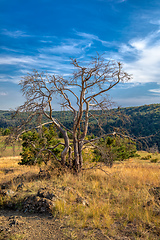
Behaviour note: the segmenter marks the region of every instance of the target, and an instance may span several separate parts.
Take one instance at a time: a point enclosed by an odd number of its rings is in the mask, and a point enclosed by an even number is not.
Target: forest
[[[147,150],[156,146],[160,151],[160,137],[159,133],[160,113],[160,104],[151,104],[137,107],[117,108],[108,110],[102,111],[95,110],[94,112],[101,123],[104,133],[108,133],[113,131],[120,132],[131,137],[136,140],[137,138],[137,149],[142,150]],[[27,113],[21,113],[18,117],[12,118],[14,111],[4,111],[0,110],[0,125],[1,133],[6,129],[15,127],[19,125],[23,121],[27,118]],[[72,125],[73,119],[71,111],[54,111],[52,116],[61,121],[69,130]],[[90,122],[88,130],[88,135],[92,135],[99,136],[100,132],[95,118],[90,118]],[[30,124],[30,126],[35,126],[37,123],[35,117]],[[45,121],[45,117],[44,119],[41,121]]]

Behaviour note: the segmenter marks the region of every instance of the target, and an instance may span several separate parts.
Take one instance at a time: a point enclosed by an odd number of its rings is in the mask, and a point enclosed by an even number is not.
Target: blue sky
[[[124,68],[128,73],[133,74],[133,79],[130,83],[121,84],[109,92],[113,100],[122,107],[131,106],[136,106],[154,103],[160,103],[160,0],[26,0],[0,0],[0,110],[13,109],[23,103],[24,100],[20,91],[18,84],[22,77],[34,69],[46,71],[66,76],[72,71],[72,66],[69,59],[77,57],[79,61],[87,61],[98,52],[99,54],[103,53],[105,58],[119,60],[124,64]],[[55,110],[59,109],[56,105]]]

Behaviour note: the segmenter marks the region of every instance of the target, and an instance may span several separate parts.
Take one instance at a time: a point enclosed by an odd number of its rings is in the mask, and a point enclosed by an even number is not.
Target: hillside
[[[130,107],[126,108],[114,109],[107,111],[105,111],[105,115],[102,115],[101,111],[95,111],[101,120],[102,125],[106,133],[112,131],[115,127],[117,131],[117,128],[135,138],[144,137],[152,135],[156,135],[151,138],[147,138],[141,143],[143,144],[138,143],[138,148],[146,149],[151,147],[156,144],[160,151],[160,135],[158,134],[160,122],[160,104],[152,104],[150,105],[146,105],[138,107]],[[25,113],[21,114],[17,117],[12,119],[13,112],[9,111],[0,111],[0,128],[4,128],[13,127],[17,126],[20,122],[26,118],[27,114]],[[66,112],[56,111],[52,114],[58,119],[69,129],[72,124],[72,113],[67,111]],[[92,118],[90,119],[89,134],[99,135],[99,129],[97,123],[95,119]],[[32,122],[32,124],[35,124],[36,120],[35,118]]]
[[[88,168],[89,161],[84,163],[84,168],[88,170],[82,172],[77,175],[67,172],[59,171],[50,164],[47,168],[43,165],[41,171],[38,166],[22,166],[18,164],[20,157],[16,157],[0,158],[0,240],[6,240],[17,239],[30,240],[58,240],[81,239],[88,240],[92,239],[103,240],[133,240],[148,239],[160,240],[160,220],[159,216],[160,212],[160,195],[159,178],[160,162],[154,163],[149,160],[141,160],[145,158],[149,155],[145,152],[139,152],[140,157],[130,159],[124,162],[116,162],[111,169],[102,164],[99,169]],[[160,154],[152,154],[152,156],[160,159]],[[86,154],[90,160],[91,155]]]

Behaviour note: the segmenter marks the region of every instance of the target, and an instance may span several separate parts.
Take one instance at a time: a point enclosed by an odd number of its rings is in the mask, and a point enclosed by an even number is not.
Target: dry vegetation
[[[72,236],[68,239],[99,239],[98,237],[95,237],[95,231],[99,230],[102,233],[100,239],[124,239],[152,239],[160,239],[160,205],[157,201],[156,196],[151,193],[151,189],[155,187],[160,187],[160,154],[150,154],[154,160],[155,156],[158,160],[156,164],[146,159],[149,153],[141,152],[140,157],[120,163],[116,163],[112,168],[103,167],[103,171],[99,169],[92,169],[83,171],[78,176],[71,173],[59,173],[54,169],[52,173],[51,179],[41,179],[29,181],[25,180],[23,189],[19,193],[19,198],[23,198],[28,194],[36,193],[39,188],[44,187],[49,188],[59,197],[52,212],[54,219],[58,219],[64,227],[63,229],[64,233],[70,226],[72,229]],[[31,176],[39,172],[39,167],[30,167],[18,165],[19,157],[9,157],[7,158],[0,158],[0,183],[11,180],[16,177],[26,173]],[[13,182],[9,188],[16,192],[17,185]],[[0,202],[2,206],[5,199],[1,197]],[[10,171],[5,171],[5,169],[13,169]]]
[[[11,145],[5,146],[5,144],[4,144],[6,136],[0,136],[0,157],[4,157],[17,156],[19,155],[22,149],[21,143],[15,143],[17,144],[13,146]]]

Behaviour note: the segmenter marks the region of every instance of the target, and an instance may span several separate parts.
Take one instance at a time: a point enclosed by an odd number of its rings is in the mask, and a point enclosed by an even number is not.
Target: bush
[[[2,133],[3,136],[6,136],[10,134],[11,133],[10,129],[5,129]]]
[[[136,155],[136,143],[127,138],[122,138],[118,136],[116,137],[108,137],[104,139],[100,139],[97,145],[98,148],[97,149],[95,148],[94,152],[95,158],[94,156],[94,161],[101,161],[107,163],[112,167],[113,161],[122,161],[131,157],[137,156]]]
[[[155,163],[159,162],[158,161],[158,159],[156,158],[152,159],[151,158],[150,162]]]
[[[148,155],[144,157],[141,157],[141,160],[148,160],[152,158],[152,156],[150,155]]]
[[[43,161],[46,165],[50,159],[54,159],[54,156],[50,154],[51,153],[45,149],[47,149],[56,145],[59,141],[59,140],[55,138],[56,136],[53,126],[51,126],[48,128],[43,126],[40,132],[35,130],[26,132],[22,135],[22,153],[20,154],[22,157],[21,162],[20,160],[19,164],[24,165],[32,165],[36,163],[41,164]],[[52,150],[56,156],[60,156],[59,155],[63,148],[60,146],[59,146]]]

